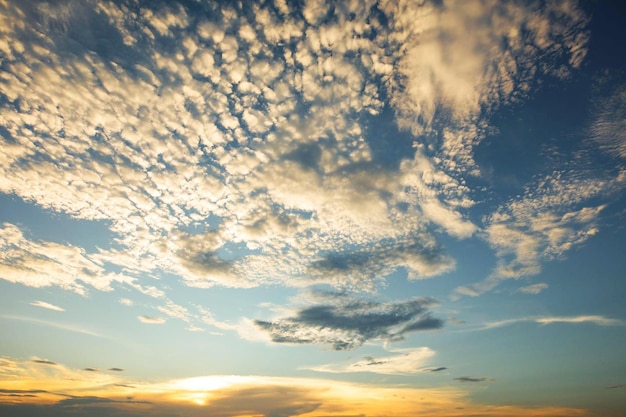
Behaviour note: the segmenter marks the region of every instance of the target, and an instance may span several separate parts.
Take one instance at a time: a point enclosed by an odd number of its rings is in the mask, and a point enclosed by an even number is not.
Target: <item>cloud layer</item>
[[[474,202],[462,175],[476,171],[471,154],[483,135],[481,109],[494,108],[525,96],[538,73],[565,78],[586,56],[585,14],[567,2],[542,6],[471,1],[462,5],[424,2],[373,2],[332,7],[324,2],[250,4],[251,14],[235,5],[156,3],[138,5],[133,11],[115,2],[3,3],[0,7],[3,58],[1,116],[3,149],[0,191],[78,219],[108,221],[111,233],[110,246],[91,253],[70,244],[29,239],[21,227],[6,224],[1,277],[32,286],[57,285],[83,294],[90,286],[103,291],[118,283],[142,290],[141,276],[179,275],[189,286],[251,287],[271,283],[297,287],[323,283],[366,291],[395,270],[404,269],[412,280],[449,272],[456,264],[440,246],[434,230],[464,239],[478,231],[467,212]],[[371,126],[394,120],[398,130],[373,138]],[[498,225],[495,219],[489,227],[489,239],[499,251],[512,251],[497,245]],[[395,156],[380,149],[395,149],[402,141],[408,152]]]

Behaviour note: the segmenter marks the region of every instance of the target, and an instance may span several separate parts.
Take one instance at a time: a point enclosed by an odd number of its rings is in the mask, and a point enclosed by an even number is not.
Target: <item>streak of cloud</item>
[[[39,301],[34,301],[29,304],[31,305],[55,311],[59,311],[61,312],[66,310],[60,307],[46,302],[41,301],[37,300]]]

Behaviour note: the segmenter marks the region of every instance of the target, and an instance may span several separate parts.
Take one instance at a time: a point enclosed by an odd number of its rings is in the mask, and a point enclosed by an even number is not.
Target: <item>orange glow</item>
[[[117,409],[131,409],[136,413],[144,410],[146,416],[165,409],[168,415],[197,417],[215,414],[237,417],[256,417],[283,413],[287,415],[313,417],[362,415],[366,416],[423,417],[459,417],[474,414],[497,417],[516,417],[522,415],[535,417],[586,416],[585,410],[557,407],[527,408],[475,404],[470,401],[466,392],[458,388],[446,387],[432,389],[369,385],[319,379],[288,378],[253,376],[209,376],[188,378],[156,383],[134,381],[115,375],[74,370],[59,364],[43,364],[32,361],[20,361],[0,358],[0,384],[2,388],[0,404],[38,404],[52,407],[71,403],[74,408],[82,405],[113,407]]]

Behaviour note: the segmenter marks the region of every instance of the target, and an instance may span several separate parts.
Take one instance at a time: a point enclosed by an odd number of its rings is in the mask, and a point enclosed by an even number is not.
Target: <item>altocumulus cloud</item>
[[[315,282],[370,290],[373,282],[403,267],[411,280],[437,275],[454,268],[455,262],[441,250],[433,229],[462,239],[478,231],[467,212],[475,203],[462,175],[478,171],[471,154],[483,137],[481,112],[525,96],[537,73],[564,77],[579,66],[586,52],[585,15],[571,4],[553,3],[538,8],[525,3],[469,0],[461,7],[438,7],[435,2],[364,1],[332,6],[323,2],[261,2],[225,3],[144,2],[129,8],[110,1],[60,2],[5,2],[0,5],[0,29],[3,72],[1,119],[0,191],[81,220],[107,220],[116,244],[91,252],[66,244],[31,240],[18,226],[6,224],[0,244],[1,277],[35,287],[54,285],[84,294],[88,285],[107,292],[120,283],[152,295],[156,292],[139,284],[143,276],[172,273],[191,286],[253,287],[271,282],[296,287]],[[411,132],[406,155],[385,162],[369,137],[363,118],[378,120],[386,107],[396,116],[394,128]],[[418,144],[417,139],[437,130],[439,113],[450,119],[445,131],[435,132],[441,143]],[[501,252],[514,250],[497,243],[503,229],[491,228],[491,244]],[[221,255],[239,244],[249,249],[231,259]],[[556,67],[536,64],[541,58],[564,63]],[[110,273],[101,265],[112,265],[125,273]],[[20,274],[37,260],[39,268]],[[209,217],[220,219],[209,228]]]
[[[327,302],[300,308],[295,311],[293,316],[283,317],[268,321],[255,319],[254,324],[260,329],[270,335],[272,341],[278,343],[307,344],[327,344],[337,351],[357,348],[367,341],[378,339],[389,341],[402,340],[407,333],[423,330],[439,329],[444,325],[443,320],[433,317],[428,308],[436,302],[428,298],[415,298],[403,301],[383,303],[371,300],[360,300],[337,294],[329,293]]]

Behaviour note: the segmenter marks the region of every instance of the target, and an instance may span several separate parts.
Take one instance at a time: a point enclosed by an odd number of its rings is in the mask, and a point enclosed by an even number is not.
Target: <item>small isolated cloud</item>
[[[462,383],[469,383],[486,382],[486,381],[490,382],[494,381],[493,379],[486,377],[474,377],[465,376],[461,377],[454,378],[454,379]]]
[[[165,318],[159,317],[155,317],[142,315],[137,318],[143,323],[150,324],[162,324],[166,322]]]
[[[57,363],[46,359],[33,358],[32,361],[32,362],[40,364],[51,365],[57,365]]]
[[[129,306],[129,307],[134,305],[134,302],[131,300],[127,298],[122,298],[118,300],[119,303],[125,306]]]
[[[320,372],[338,373],[359,372],[368,372],[392,375],[412,374],[424,371],[423,367],[427,360],[431,358],[435,355],[435,351],[427,347],[420,348],[398,349],[392,351],[394,355],[375,358],[370,356],[365,357],[359,361],[347,364],[330,364],[309,368],[309,369]]]
[[[329,344],[335,350],[345,350],[357,348],[367,341],[378,339],[389,341],[403,340],[405,333],[442,328],[444,321],[433,316],[428,308],[436,302],[428,298],[415,298],[403,301],[385,303],[369,300],[354,300],[342,293],[320,293],[315,294],[323,303],[299,308],[293,316],[279,318],[271,321],[255,320],[254,325],[260,330],[269,334],[274,343],[311,344]]]
[[[606,387],[608,389],[616,389],[625,388],[626,386],[625,384],[617,384],[619,385],[614,385]]]
[[[431,369],[427,369],[427,371],[432,372],[438,372],[443,371],[449,369],[446,367],[439,367],[437,368]]]
[[[64,311],[66,310],[58,306],[45,302],[37,300],[30,303],[30,305],[47,309],[55,311]]]
[[[100,369],[89,367],[81,369],[84,371],[93,372],[98,372],[99,370]]]
[[[124,370],[123,368],[113,367],[109,368],[108,367],[108,371],[119,372],[123,372]]]
[[[204,332],[204,329],[200,327],[193,325],[189,325],[191,326],[186,327],[186,330],[193,332]]]
[[[534,294],[532,295],[538,294],[548,287],[548,284],[542,283],[539,283],[535,284],[519,288],[517,291],[518,292],[526,294]]]

